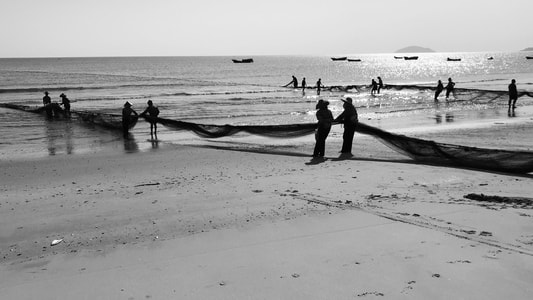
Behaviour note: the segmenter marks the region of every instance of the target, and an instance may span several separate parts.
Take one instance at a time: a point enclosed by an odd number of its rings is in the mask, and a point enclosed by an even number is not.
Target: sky
[[[0,0],[0,57],[77,57],[100,56],[209,56],[262,55],[330,55],[376,53],[392,53],[399,49],[413,45],[430,48],[439,52],[517,51],[533,46],[533,0],[365,0],[156,0]]]

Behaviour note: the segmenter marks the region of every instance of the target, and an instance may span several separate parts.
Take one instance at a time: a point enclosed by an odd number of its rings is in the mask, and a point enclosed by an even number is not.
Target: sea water
[[[389,130],[397,129],[399,117],[413,119],[411,126],[424,126],[452,121],[458,123],[464,120],[489,118],[493,119],[506,118],[507,98],[501,94],[485,91],[506,91],[511,79],[516,79],[519,91],[533,91],[533,60],[526,60],[527,52],[484,52],[480,53],[421,53],[418,60],[394,59],[399,54],[377,54],[349,55],[350,58],[359,58],[360,62],[332,61],[328,56],[256,56],[251,64],[234,64],[231,59],[241,57],[109,57],[87,58],[22,58],[0,59],[0,103],[13,103],[32,106],[41,106],[44,90],[49,92],[53,102],[59,102],[59,95],[64,92],[71,101],[72,110],[81,110],[119,114],[125,102],[130,101],[137,112],[144,110],[147,100],[152,100],[162,113],[159,117],[205,124],[268,125],[315,122],[315,105],[319,98],[328,100],[333,114],[338,115],[342,110],[341,98],[352,97],[361,119],[370,124]],[[121,144],[122,138],[119,133],[73,121],[47,120],[41,116],[0,107],[0,159],[81,153],[98,150],[110,145]],[[138,151],[152,147],[148,125],[141,120],[132,131],[135,143],[124,141],[124,151]],[[444,91],[438,102],[434,102],[434,88],[439,78],[445,86],[448,78],[452,78],[460,92],[445,102]],[[295,75],[300,82],[304,76],[308,86],[313,88],[319,78],[326,87],[319,96],[312,88],[303,93],[301,89],[283,88]],[[181,143],[185,137],[159,126],[159,139],[167,143]],[[533,98],[526,96],[519,98],[517,117],[529,117],[529,106],[533,106]],[[369,83],[378,76],[382,77],[385,84],[395,88],[386,88],[378,95],[370,95]],[[447,61],[447,57],[461,58],[461,61]],[[188,140],[202,138],[187,136]]]

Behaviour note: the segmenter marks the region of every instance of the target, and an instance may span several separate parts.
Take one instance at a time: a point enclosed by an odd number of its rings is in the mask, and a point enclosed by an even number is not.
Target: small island
[[[533,47],[528,47],[522,50],[520,51],[533,51]]]
[[[421,46],[409,46],[395,51],[395,53],[424,53],[435,52],[435,51],[429,48],[419,47]]]

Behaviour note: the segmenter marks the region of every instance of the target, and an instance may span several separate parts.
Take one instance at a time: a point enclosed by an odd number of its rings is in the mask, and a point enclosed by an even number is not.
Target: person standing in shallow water
[[[151,138],[154,139],[154,135],[156,140],[157,138],[157,125],[156,118],[158,117],[159,113],[159,109],[155,106],[153,104],[152,100],[148,100],[147,104],[148,106],[140,115],[140,117],[145,117],[145,118],[150,124],[150,128]]]
[[[450,93],[454,93],[454,90],[455,84],[452,80],[451,77],[450,79],[449,77],[447,86],[445,87],[446,91],[446,101],[449,97]],[[455,97],[455,94],[454,95]]]
[[[513,111],[516,107],[516,100],[517,102],[518,94],[516,84],[516,80],[512,78],[511,82],[508,87],[509,95],[509,100],[508,102],[509,110],[513,109]]]
[[[320,95],[321,91],[321,89],[323,86],[321,82],[321,78],[319,78],[316,84],[317,94],[318,95]]]
[[[444,89],[444,87],[441,80],[438,80],[438,81],[435,93],[434,100],[437,101],[438,101],[438,97],[440,94]]]
[[[126,102],[123,109],[122,110],[122,118],[123,136],[128,139],[129,133],[129,128],[132,123],[133,123],[134,117],[138,116],[137,112],[131,108],[132,104],[130,102]]]
[[[48,91],[46,91],[44,92],[45,96],[43,98],[43,106],[45,106],[51,103],[51,99],[49,95]]]
[[[53,109],[51,103],[51,99],[47,90],[44,92],[45,96],[43,98],[43,106],[46,113],[47,117],[51,118],[53,115]]]
[[[383,86],[383,82],[380,76],[377,77],[378,81],[377,94],[380,94],[380,92],[384,85]]]
[[[306,83],[306,79],[304,76],[301,83],[302,89],[302,95],[305,95]]]
[[[333,121],[337,122],[342,123],[344,128],[343,139],[343,144],[341,149],[341,153],[345,155],[352,155],[351,151],[352,149],[353,139],[355,131],[358,121],[358,116],[357,111],[352,102],[352,98],[346,98],[346,100],[341,100],[345,103],[343,105],[344,111]]]
[[[66,116],[70,117],[71,113],[70,112],[70,101],[64,93],[63,92],[60,96],[61,100],[61,103],[59,104],[63,105],[64,109],[65,115]]]
[[[318,121],[317,128],[315,135],[316,143],[314,148],[313,157],[317,158],[320,157],[324,157],[325,153],[325,142],[330,131],[333,120],[332,112],[328,108],[329,102],[321,99],[317,102],[316,109],[317,109],[316,116]]]
[[[374,80],[376,79],[372,79],[371,84],[371,95],[374,95],[378,89],[378,86],[376,81]]]

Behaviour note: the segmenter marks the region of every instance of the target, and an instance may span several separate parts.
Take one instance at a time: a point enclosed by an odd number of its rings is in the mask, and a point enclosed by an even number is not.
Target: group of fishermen
[[[328,108],[329,102],[321,98],[316,105],[316,117],[318,121],[315,137],[316,142],[313,153],[313,158],[320,158],[324,157],[325,151],[325,142],[329,134],[333,123],[342,123],[344,128],[341,156],[352,156],[351,150],[355,131],[358,121],[358,114],[352,99],[352,98],[343,99],[343,111],[337,118],[333,118],[333,114]],[[136,118],[143,117],[150,123],[150,132],[152,139],[157,139],[157,123],[156,119],[159,114],[159,109],[153,105],[152,100],[148,100],[146,109],[139,115],[132,107],[132,105],[128,100],[124,105],[122,112],[122,124],[123,134],[125,138],[129,138],[129,130],[133,122],[136,122]],[[48,116],[53,116],[62,104],[65,116],[70,116],[70,101],[64,93],[60,94],[61,102],[53,104],[47,90],[43,99],[44,108]],[[439,79],[435,94],[435,101],[438,101],[438,97],[443,90],[446,89],[446,100],[455,89],[455,84],[450,77],[445,88]],[[516,80],[512,79],[511,83],[508,87],[509,93],[509,110],[516,108],[516,103],[518,96],[516,85]],[[375,89],[379,94],[379,90],[383,87],[383,83],[380,77],[378,77],[379,83],[372,79],[372,95]],[[292,84],[294,88],[298,88],[298,81],[294,75],[293,80],[285,86]],[[320,78],[317,82],[317,95],[320,95],[320,90],[322,86]],[[302,88],[305,92],[306,85],[304,77],[302,83]]]
[[[290,82],[283,86],[283,87],[287,87],[291,85],[292,85],[292,87],[296,89],[299,88],[298,81],[298,80],[293,74],[292,78],[291,82]],[[324,87],[321,81],[321,79],[320,77],[316,83],[315,87],[317,91],[317,95],[320,95],[322,88]],[[306,79],[304,76],[301,82],[302,94],[305,95],[305,90],[307,87]]]
[[[157,124],[155,118],[157,118],[159,114],[159,109],[155,106],[153,104],[152,100],[148,100],[146,109],[139,115],[132,107],[132,105],[128,100],[124,105],[122,112],[122,128],[124,137],[129,138],[129,129],[139,116],[145,118],[150,124],[150,131],[152,139],[157,139]],[[43,100],[43,108],[48,117],[61,116],[70,117],[71,115],[70,107],[71,109],[70,101],[64,92],[60,94],[61,101],[58,103],[52,101],[48,91],[45,90]],[[63,108],[60,108],[62,104]]]
[[[313,154],[313,157],[320,158],[324,156],[325,148],[325,142],[330,131],[333,123],[342,123],[344,127],[343,140],[343,144],[341,150],[341,156],[352,156],[351,150],[352,146],[353,138],[358,121],[358,113],[352,102],[352,98],[340,99],[344,102],[343,106],[344,110],[337,118],[333,118],[332,112],[328,108],[329,102],[324,100],[320,99],[316,105],[317,110],[316,115],[318,122],[317,130],[315,136],[316,142]],[[515,111],[518,94],[516,84],[516,80],[512,79],[508,87],[509,99],[508,103],[509,111]],[[446,89],[446,100],[448,100],[450,94],[454,93],[455,84],[450,77],[445,88],[440,79],[436,88],[435,97],[435,101],[438,101],[438,97],[443,90]],[[378,76],[379,84],[372,78],[372,95],[376,90],[378,94],[383,85],[382,80]]]
[[[153,100],[147,100],[147,107],[140,115],[132,108],[132,104],[128,101],[124,104],[122,111],[122,124],[123,134],[125,138],[129,138],[129,130],[130,126],[138,116],[143,117],[150,123],[150,133],[152,139],[157,139],[157,123],[156,119],[160,112],[158,108],[153,105]]]
[[[446,99],[447,101],[451,93],[453,94],[455,90],[455,84],[452,80],[452,78],[448,78],[448,82],[445,88],[443,84],[439,79],[436,88],[434,99],[437,103],[439,94],[445,89],[446,91]],[[508,110],[510,111],[516,109],[516,102],[518,98],[518,93],[515,79],[512,79],[510,84],[508,86],[508,92],[509,96],[508,105]]]
[[[353,156],[351,152],[352,148],[353,139],[356,127],[358,123],[358,114],[356,109],[352,102],[352,98],[341,99],[343,102],[343,112],[334,119],[332,113],[328,108],[329,102],[325,100],[320,99],[316,105],[317,110],[316,115],[318,122],[315,137],[316,142],[313,153],[313,157],[319,159],[323,158],[325,153],[325,142],[330,131],[333,123],[342,123],[344,128],[343,137],[343,142],[341,150],[341,157],[349,157]]]
[[[66,117],[70,117],[70,101],[64,93],[60,94],[61,102],[57,103],[52,103],[51,99],[49,95],[48,91],[45,91],[45,95],[43,98],[43,107],[48,117],[58,116],[60,114],[58,113],[63,113]],[[60,105],[63,105],[63,109],[61,109]]]

